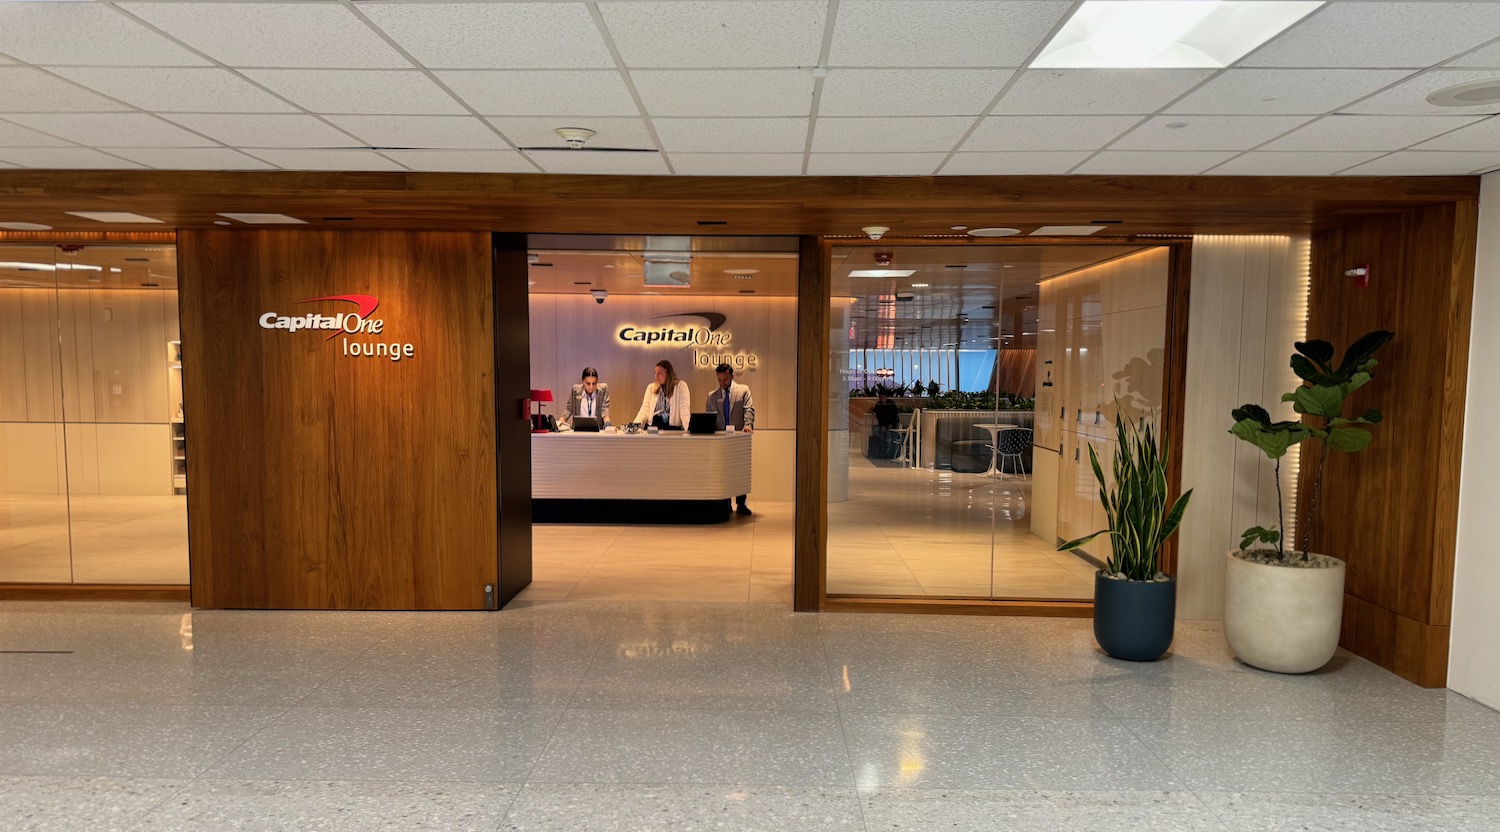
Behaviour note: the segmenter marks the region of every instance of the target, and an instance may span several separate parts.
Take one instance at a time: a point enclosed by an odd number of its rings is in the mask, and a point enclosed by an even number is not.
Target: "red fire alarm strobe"
[[[1369,263],[1355,264],[1355,266],[1344,271],[1344,275],[1352,279],[1354,288],[1364,289],[1370,287],[1371,267]]]

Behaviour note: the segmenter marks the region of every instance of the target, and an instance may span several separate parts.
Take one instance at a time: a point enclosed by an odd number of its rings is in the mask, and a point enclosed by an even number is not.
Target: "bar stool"
[[[892,432],[900,434],[901,438],[900,448],[896,459],[902,463],[904,467],[910,467],[913,461],[912,450],[912,435],[914,428],[910,425],[906,426],[893,428]]]

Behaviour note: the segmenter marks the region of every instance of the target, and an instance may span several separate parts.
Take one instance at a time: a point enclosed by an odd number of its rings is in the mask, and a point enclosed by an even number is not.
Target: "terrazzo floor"
[[[818,830],[1420,830],[1489,831],[1500,828],[1500,714],[1450,692],[1423,690],[1346,653],[1318,674],[1268,675],[1232,661],[1216,625],[1182,622],[1171,656],[1154,664],[1128,664],[1098,654],[1088,620],[791,613],[783,603],[514,602],[502,613],[328,613],[197,611],[172,603],[0,602],[0,827],[10,832],[66,830]]]

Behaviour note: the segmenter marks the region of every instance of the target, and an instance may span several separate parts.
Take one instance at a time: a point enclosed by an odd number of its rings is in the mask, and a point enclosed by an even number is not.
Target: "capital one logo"
[[[327,331],[326,341],[342,336],[380,336],[384,329],[384,320],[371,317],[381,303],[377,298],[367,295],[350,294],[318,297],[302,300],[296,303],[337,302],[355,304],[356,312],[339,311],[329,314],[314,312],[291,316],[272,311],[264,313],[257,320],[263,329],[293,334],[303,330]],[[356,340],[346,337],[342,340],[342,355],[348,357],[385,357],[394,363],[414,356],[414,344]]]

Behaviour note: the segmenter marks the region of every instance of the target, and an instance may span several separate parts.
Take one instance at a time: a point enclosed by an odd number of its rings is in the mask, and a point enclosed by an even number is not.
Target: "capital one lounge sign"
[[[383,337],[385,320],[373,316],[380,303],[376,297],[365,295],[336,295],[301,300],[296,303],[341,302],[355,304],[356,311],[334,311],[329,314],[314,312],[298,315],[283,315],[275,311],[268,311],[259,316],[258,323],[263,329],[291,334],[306,330],[328,332],[325,342],[343,335],[340,352],[345,358],[381,357],[393,362],[414,358],[414,344],[370,339]]]
[[[660,348],[669,347],[692,348],[692,366],[713,369],[723,362],[737,369],[757,369],[759,358],[755,353],[739,351],[732,343],[732,332],[722,328],[728,319],[724,314],[708,312],[665,314],[656,318],[700,317],[707,321],[707,326],[645,325],[626,323],[617,333],[617,341],[624,346]]]

